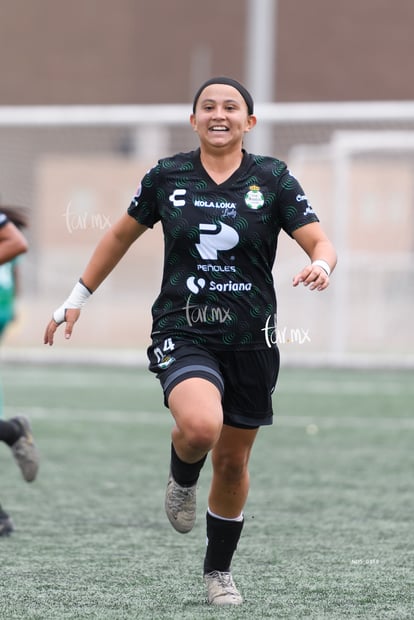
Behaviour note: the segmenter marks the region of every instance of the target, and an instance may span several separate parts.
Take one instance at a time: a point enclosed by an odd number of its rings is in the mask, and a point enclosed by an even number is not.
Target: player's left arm
[[[293,287],[301,283],[313,290],[315,289],[320,291],[326,289],[329,285],[329,278],[337,263],[337,257],[335,249],[333,245],[318,222],[314,222],[305,225],[293,231],[292,236],[309,257],[311,263],[306,266],[298,273],[293,277]]]

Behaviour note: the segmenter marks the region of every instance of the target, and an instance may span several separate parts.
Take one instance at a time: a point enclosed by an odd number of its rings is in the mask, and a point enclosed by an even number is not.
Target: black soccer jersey
[[[275,158],[257,156],[243,152],[242,164],[224,183],[216,184],[201,165],[199,149],[160,160],[144,177],[140,186],[127,212],[140,223],[151,228],[160,220],[165,238],[165,255],[161,291],[152,308],[153,322],[152,338],[167,338],[182,339],[214,349],[265,348],[274,339],[276,303],[272,271],[276,253],[278,236],[281,228],[291,235],[294,230],[304,225],[318,220],[299,183],[290,173],[285,163]]]

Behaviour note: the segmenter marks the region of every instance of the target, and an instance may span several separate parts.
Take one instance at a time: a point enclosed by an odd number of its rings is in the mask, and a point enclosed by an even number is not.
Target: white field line
[[[371,381],[360,380],[356,381],[326,380],[303,380],[299,378],[295,381],[287,381],[281,380],[276,387],[276,393],[285,394],[302,394],[373,395],[398,395],[402,392],[414,395],[414,382],[408,385],[406,381],[385,380]],[[99,389],[104,381],[110,380],[110,375],[106,374],[80,372],[67,374],[63,371],[61,377],[51,375],[50,380],[46,382],[44,372],[38,374],[34,371],[23,376],[18,373],[5,373],[0,371],[3,384],[11,387],[24,385],[25,388],[32,387],[50,389],[51,383],[55,389],[58,385],[61,389],[86,387]],[[138,375],[135,377],[128,374],[124,377],[116,376],[113,383],[113,390],[128,388],[134,390],[144,387],[160,389],[156,376],[148,372],[147,376]]]
[[[171,426],[173,422],[167,409],[155,412],[143,411],[97,410],[70,410],[66,408],[16,407],[6,406],[6,417],[24,413],[30,418],[52,420],[56,422],[92,422],[98,420],[102,423],[112,423],[144,425]],[[316,425],[319,429],[338,428],[365,428],[374,430],[414,430],[414,418],[398,416],[380,417],[368,417],[349,416],[340,418],[323,416],[301,416],[295,415],[289,416],[276,414],[274,418],[274,426],[278,427],[307,428],[311,425]],[[261,430],[266,433],[266,428]]]
[[[402,392],[406,394],[414,394],[414,384],[407,385],[396,381],[348,381],[325,381],[317,380],[310,382],[301,382],[299,380],[295,383],[291,382],[281,384],[280,387],[276,386],[276,392],[290,394],[320,394],[327,395],[331,394],[346,395],[398,395]]]
[[[307,428],[314,425],[320,429],[337,428],[367,428],[373,431],[378,430],[414,430],[414,419],[406,417],[365,417],[349,416],[340,418],[320,416],[276,416],[274,420],[275,425],[281,427],[302,427]]]
[[[67,408],[54,407],[6,406],[5,417],[11,417],[15,415],[22,414],[34,419],[44,419],[56,422],[76,421],[77,422],[93,422],[98,421],[102,423],[113,422],[115,423],[128,424],[172,425],[172,418],[167,410],[156,412],[141,411],[101,410],[103,409],[95,410],[87,409],[83,410],[77,409],[74,411]]]

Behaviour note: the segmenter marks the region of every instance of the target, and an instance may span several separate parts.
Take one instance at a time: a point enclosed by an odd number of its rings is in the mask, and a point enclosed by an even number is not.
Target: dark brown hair
[[[252,115],[254,110],[254,104],[253,99],[251,95],[247,89],[240,83],[232,78],[224,77],[220,77],[212,78],[203,83],[197,92],[194,98],[193,103],[193,113],[195,113],[197,102],[203,90],[208,86],[214,84],[225,84],[234,87],[242,96],[246,103],[248,110],[249,115]]]
[[[21,207],[13,206],[4,206],[0,203],[0,212],[5,214],[8,218],[16,227],[20,229],[28,227],[28,217],[26,208]]]

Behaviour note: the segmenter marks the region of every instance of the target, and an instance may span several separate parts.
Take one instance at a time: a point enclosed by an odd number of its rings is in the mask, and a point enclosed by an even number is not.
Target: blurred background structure
[[[29,206],[31,250],[24,261],[23,295],[19,315],[5,342],[9,356],[42,350],[42,331],[53,309],[67,296],[102,233],[126,209],[143,173],[158,157],[193,148],[197,143],[188,122],[193,94],[201,82],[213,75],[231,75],[248,85],[255,99],[258,124],[246,148],[285,159],[302,184],[322,222],[338,248],[339,262],[329,290],[320,295],[290,287],[293,274],[303,266],[303,253],[283,234],[274,273],[279,299],[279,339],[283,357],[291,362],[413,364],[414,336],[411,320],[414,298],[414,84],[406,70],[414,52],[412,0],[350,0],[345,4],[324,0],[211,0],[207,5],[189,0],[118,0],[76,0],[66,5],[50,0],[0,0],[0,202]],[[144,235],[87,306],[70,347],[103,352],[108,349],[144,351],[149,341],[151,304],[159,289],[163,248],[159,230]],[[69,348],[61,339],[56,349]]]

